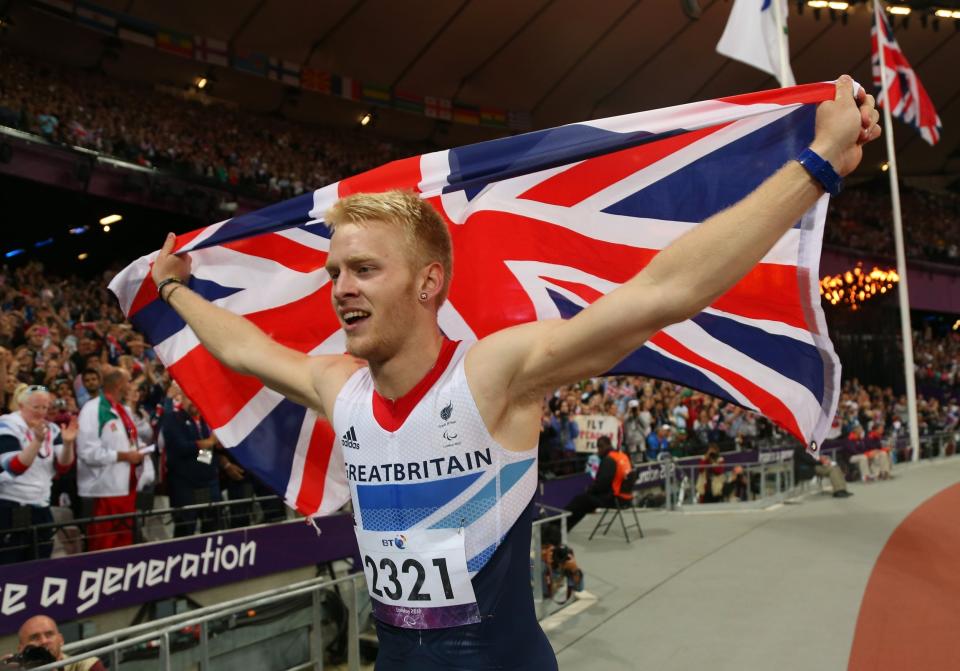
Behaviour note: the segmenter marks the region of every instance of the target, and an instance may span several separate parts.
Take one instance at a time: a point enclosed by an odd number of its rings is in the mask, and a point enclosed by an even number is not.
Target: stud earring
[[[419,299],[422,301],[423,301],[427,300],[428,296],[429,295],[425,292],[421,292],[419,295]]]

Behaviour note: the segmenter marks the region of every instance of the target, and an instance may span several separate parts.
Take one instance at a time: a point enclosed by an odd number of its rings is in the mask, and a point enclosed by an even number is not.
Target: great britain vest
[[[461,536],[466,572],[472,578],[483,568],[530,502],[537,484],[536,447],[522,452],[507,451],[489,435],[468,386],[463,363],[469,344],[445,341],[435,368],[406,396],[394,405],[377,394],[368,368],[359,369],[341,389],[334,408],[333,425],[341,444],[368,581],[374,601],[392,604],[391,594],[405,592],[398,602],[407,606],[374,610],[378,618],[407,628],[436,628],[468,623],[457,619],[465,610],[456,611],[459,615],[432,619],[411,607],[411,603],[428,609],[451,588],[439,547]],[[417,562],[406,561],[406,553],[427,549],[438,551]],[[364,553],[364,538],[389,554]],[[399,572],[408,567],[412,584],[401,588]],[[431,590],[426,589],[437,569],[442,569]]]

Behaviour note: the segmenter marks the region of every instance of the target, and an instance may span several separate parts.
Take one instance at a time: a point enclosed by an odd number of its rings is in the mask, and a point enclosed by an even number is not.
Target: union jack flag
[[[442,330],[453,339],[478,339],[505,327],[532,320],[571,316],[636,274],[667,244],[713,214],[736,203],[812,141],[816,104],[834,97],[834,84],[823,83],[720,99],[558,127],[396,161],[296,198],[177,237],[177,251],[193,255],[191,287],[208,299],[251,320],[279,342],[306,353],[343,353],[344,339],[330,302],[331,284],[323,266],[330,243],[323,213],[341,196],[399,188],[415,190],[444,216],[452,234],[456,266],[449,298],[438,314]],[[820,307],[818,268],[827,201],[824,195],[745,278],[696,317],[664,329],[610,372],[666,378],[763,413],[805,443],[821,440],[830,427],[838,397],[840,369]],[[109,285],[137,329],[145,333],[170,371],[237,459],[308,516],[337,509],[348,497],[342,457],[331,428],[306,409],[216,362],[173,310],[159,300],[149,272],[154,253],[131,263]]]
[[[880,91],[877,96],[879,104],[884,104],[883,89],[887,89],[891,114],[899,118],[905,123],[914,127],[931,146],[939,141],[942,124],[934,106],[922,84],[897,43],[881,2],[877,0],[874,4],[875,20],[871,31],[873,83]],[[882,45],[883,69],[881,74],[880,51],[879,45]]]

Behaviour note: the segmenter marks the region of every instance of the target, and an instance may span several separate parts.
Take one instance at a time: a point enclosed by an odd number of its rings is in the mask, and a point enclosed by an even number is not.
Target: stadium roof
[[[97,4],[188,35],[201,35],[226,41],[232,49],[260,52],[322,70],[402,90],[531,113],[534,129],[774,87],[774,78],[717,54],[715,48],[733,4],[719,0],[700,0],[698,20],[683,11],[697,5],[696,0],[379,0],[163,0],[97,0]],[[960,20],[946,19],[923,27],[916,11],[908,27],[896,23],[897,39],[932,97],[943,122],[943,140],[932,149],[911,129],[898,123],[895,128],[901,171],[906,175],[960,174],[960,80],[955,69],[960,61]],[[6,39],[15,49],[82,66],[100,64],[112,76],[185,86],[209,69],[204,64],[105,36],[37,11],[28,3],[12,3],[14,24]],[[790,40],[794,73],[799,82],[826,80],[846,71],[870,88],[870,7],[856,3],[843,21],[841,12],[815,11],[791,1]],[[261,111],[281,111],[289,118],[352,126],[365,105],[310,92],[294,95],[280,83],[215,66],[215,95]],[[384,109],[377,114],[377,133],[452,146],[494,137],[505,131],[435,121],[424,116]],[[863,172],[878,171],[886,153],[880,142],[868,151]],[[960,1],[946,0],[934,5],[960,8]],[[116,53],[116,58],[102,59],[105,49]],[[913,2],[915,8],[935,3]]]

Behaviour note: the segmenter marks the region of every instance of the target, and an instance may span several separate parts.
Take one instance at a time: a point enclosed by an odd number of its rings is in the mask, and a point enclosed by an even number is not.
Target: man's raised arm
[[[267,386],[296,402],[325,414],[327,410],[325,402],[330,403],[334,399],[321,388],[320,382],[330,377],[346,379],[346,375],[338,375],[337,371],[351,361],[347,356],[310,356],[277,343],[249,320],[211,303],[185,285],[190,275],[191,258],[172,254],[175,244],[175,236],[170,232],[153,266],[152,276],[163,299],[179,314],[195,333],[200,341],[215,358],[236,372],[256,376]]]
[[[602,373],[642,345],[650,336],[668,325],[692,317],[713,302],[751,270],[823,193],[823,186],[796,161],[789,162],[737,205],[717,214],[684,235],[658,254],[641,272],[570,319],[531,323],[493,334],[479,344],[475,355],[482,364],[477,367],[480,386],[507,386],[511,398],[531,398],[556,386]],[[862,159],[862,145],[880,136],[873,97],[861,92],[855,102],[852,79],[845,76],[837,80],[835,100],[822,103],[817,112],[815,137],[810,148],[830,163],[841,177],[853,171]]]

